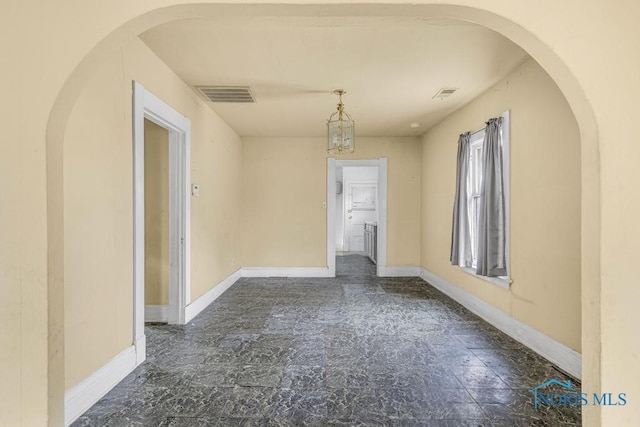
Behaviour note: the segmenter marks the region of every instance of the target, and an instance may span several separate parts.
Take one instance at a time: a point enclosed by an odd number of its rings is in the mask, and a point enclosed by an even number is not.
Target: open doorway
[[[336,251],[337,255],[353,253],[367,255],[371,258],[372,262],[376,263],[374,246],[368,237],[367,232],[372,232],[377,229],[378,215],[378,199],[377,195],[378,179],[378,166],[337,166],[336,171],[336,225]]]
[[[185,307],[189,301],[190,251],[190,121],[135,81],[133,85],[134,202],[134,342],[138,364],[145,359],[146,340],[144,333],[145,320],[166,322],[170,324],[185,324]],[[155,309],[145,310],[147,301],[154,303]],[[147,279],[152,282],[146,286]]]
[[[170,279],[169,244],[169,131],[147,119],[144,119],[144,160],[145,254],[145,286],[144,290],[145,302],[145,322],[156,322],[167,323],[169,315],[169,283]]]
[[[335,276],[336,255],[353,254],[361,254],[367,256],[375,263],[377,276],[384,276],[386,272],[387,188],[387,158],[368,160],[337,160],[329,157],[327,167],[327,263],[330,276]]]

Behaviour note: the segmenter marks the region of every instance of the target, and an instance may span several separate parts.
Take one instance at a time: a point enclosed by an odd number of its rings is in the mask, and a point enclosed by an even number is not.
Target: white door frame
[[[387,267],[387,180],[388,160],[385,156],[380,158],[369,160],[337,160],[334,158],[327,158],[327,235],[326,239],[327,257],[327,264],[329,272],[329,277],[335,277],[335,266],[336,247],[335,243],[336,215],[336,167],[378,166],[378,210],[377,244],[378,254],[377,258],[376,273],[379,277],[384,275]]]
[[[138,364],[145,360],[146,346],[144,327],[145,250],[144,145],[144,119],[147,119],[168,130],[169,134],[169,252],[170,274],[168,323],[173,324],[185,324],[185,308],[190,298],[190,165],[191,126],[190,121],[143,87],[139,82],[133,82],[133,161],[134,183],[133,199],[134,217],[134,251],[133,334]]]

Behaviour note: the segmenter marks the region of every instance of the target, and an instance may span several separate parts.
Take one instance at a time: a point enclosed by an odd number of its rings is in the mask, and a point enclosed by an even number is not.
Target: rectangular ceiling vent
[[[438,99],[442,100],[449,97],[450,96],[458,90],[458,88],[441,88],[433,97],[433,99]]]
[[[197,86],[198,91],[204,95],[207,100],[218,103],[255,103],[256,101],[251,91],[250,87],[246,86]]]

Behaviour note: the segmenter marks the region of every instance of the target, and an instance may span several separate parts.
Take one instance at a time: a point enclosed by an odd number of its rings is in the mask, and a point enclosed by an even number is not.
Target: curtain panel
[[[470,150],[469,143],[471,133],[467,132],[460,135],[458,142],[456,184],[453,212],[451,246],[450,261],[452,265],[458,265],[462,267],[472,267],[472,258],[468,198],[469,164]]]
[[[483,164],[480,198],[480,208],[478,228],[477,266],[476,274],[484,276],[494,277],[506,275],[506,254],[505,201],[503,171],[503,159],[501,137],[502,117],[488,120],[483,143]]]

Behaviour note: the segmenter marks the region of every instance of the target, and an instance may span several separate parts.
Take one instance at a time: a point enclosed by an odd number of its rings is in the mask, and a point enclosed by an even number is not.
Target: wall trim
[[[169,307],[168,314],[168,324],[185,324],[185,306],[190,299],[191,241],[191,198],[190,194],[191,180],[191,121],[147,90],[139,82],[133,81],[132,88],[133,183],[133,321],[134,347],[145,348],[136,343],[144,338],[145,305],[144,300],[145,270],[145,243],[144,236],[145,222],[144,199],[144,120],[148,119],[169,131],[169,177],[170,183],[169,214],[170,230],[169,237],[170,255]],[[138,360],[144,360],[144,355],[139,355]]]
[[[328,277],[335,277],[336,269],[336,240],[335,236],[336,228],[336,196],[336,178],[337,174],[335,158],[327,158],[327,186],[326,213],[327,217],[326,236],[326,257],[328,270],[329,274]]]
[[[304,277],[315,278],[334,277],[331,273],[329,267],[243,267],[241,270],[242,277]]]
[[[169,305],[145,305],[145,322],[158,322],[167,323],[168,321],[169,309]]]
[[[185,323],[189,322],[233,285],[237,280],[241,278],[241,270],[239,269],[224,279],[196,300],[185,307]]]
[[[421,268],[414,266],[396,266],[398,267],[390,266],[380,266],[378,269],[378,275],[382,277],[420,277]]]
[[[141,363],[145,360],[146,346],[146,338],[144,333],[133,346],[127,348],[80,383],[65,393],[65,426],[71,424],[112,389]],[[185,323],[190,321],[234,284],[241,276],[241,271],[237,270],[199,298],[185,308]],[[145,305],[145,321],[167,321],[169,309],[168,305]]]
[[[551,338],[528,325],[463,290],[424,268],[420,268],[420,277],[433,286],[458,302],[474,313],[505,333],[528,347],[576,378],[581,379],[582,369],[582,355],[569,347]]]
[[[118,383],[125,377],[134,370],[137,365],[136,360],[136,351],[134,346],[130,346],[116,356],[110,361],[80,383],[65,392],[65,425],[67,426],[71,424],[112,389]]]

